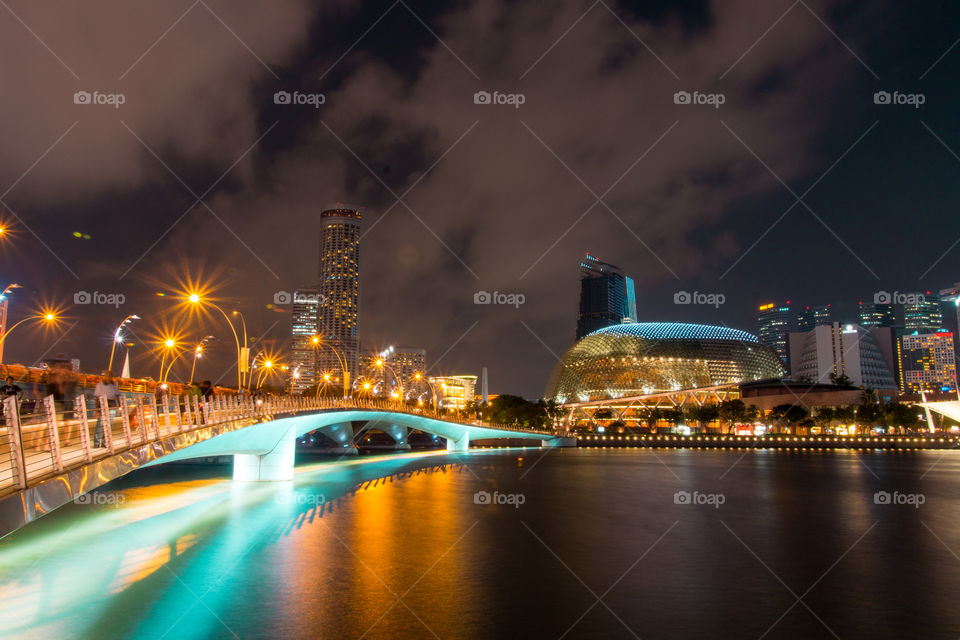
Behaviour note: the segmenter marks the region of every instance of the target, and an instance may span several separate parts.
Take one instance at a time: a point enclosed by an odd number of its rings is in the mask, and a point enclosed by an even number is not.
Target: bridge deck
[[[218,431],[234,429],[281,415],[318,411],[331,412],[362,409],[419,415],[469,427],[503,430],[503,437],[535,435],[550,438],[557,434],[487,424],[461,422],[396,403],[371,401],[361,403],[333,399],[289,397],[272,398],[258,403],[248,397],[220,396],[207,403],[175,397],[166,402],[167,409],[139,399],[135,404],[123,397],[120,407],[110,410],[110,446],[96,446],[97,410],[78,401],[73,410],[57,410],[49,396],[39,408],[41,413],[21,417],[17,414],[0,427],[0,497],[12,494],[70,471],[181,434],[189,434],[205,427],[218,426]],[[9,415],[13,407],[11,398],[5,404],[5,415]]]

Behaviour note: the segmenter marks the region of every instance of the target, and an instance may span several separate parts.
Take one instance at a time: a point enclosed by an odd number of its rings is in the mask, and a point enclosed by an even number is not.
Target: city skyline
[[[331,14],[282,2],[267,21],[215,8],[250,50],[214,19],[193,11],[161,41],[155,24],[172,24],[180,14],[171,6],[124,25],[146,43],[138,49],[100,33],[118,61],[116,73],[100,76],[86,40],[60,31],[41,13],[25,8],[22,15],[80,81],[18,23],[3,25],[6,44],[24,52],[49,81],[45,92],[13,81],[7,119],[45,124],[19,129],[0,162],[9,237],[1,256],[9,279],[25,285],[12,296],[11,321],[44,302],[67,305],[78,291],[125,295],[123,306],[89,305],[70,309],[67,335],[50,334],[34,348],[6,345],[5,361],[33,361],[47,349],[74,355],[93,371],[105,367],[113,326],[131,312],[162,326],[167,308],[156,292],[171,294],[180,278],[215,282],[225,303],[241,303],[253,332],[282,342],[289,319],[270,307],[277,291],[292,291],[310,270],[318,203],[342,200],[366,205],[363,309],[359,321],[372,344],[415,344],[444,357],[438,366],[451,373],[489,367],[492,387],[534,397],[570,339],[568,310],[576,306],[576,261],[588,248],[635,278],[640,320],[721,323],[753,332],[755,307],[772,298],[833,304],[834,319],[854,320],[856,302],[880,292],[937,290],[957,280],[953,243],[960,231],[952,216],[958,140],[949,125],[958,55],[944,54],[953,42],[940,14],[894,8],[880,16],[861,5],[844,11],[837,3],[759,8],[619,4],[590,10],[566,2],[548,17],[535,7],[516,9],[531,21],[555,26],[527,34],[521,18],[510,29],[525,44],[492,62],[488,54],[499,40],[468,35],[471,9],[430,3],[391,10],[359,42],[384,9],[357,5],[337,12],[338,29],[330,30]],[[221,56],[197,62],[204,78],[221,76],[221,97],[198,111],[186,97],[198,82],[192,75],[167,90],[168,98],[149,105],[140,82],[165,79],[203,33]],[[197,136],[185,127],[158,128],[157,123],[189,112],[206,132],[225,106],[240,125],[230,137]],[[230,365],[229,335],[219,328],[205,371],[214,378]],[[76,92],[115,91],[127,99],[117,106],[72,102]],[[477,291],[523,294],[523,306],[473,304]],[[922,107],[874,102],[875,92],[924,93]],[[678,291],[725,296],[722,306],[673,304]],[[612,95],[619,95],[606,118],[584,117],[597,108],[574,97]],[[523,93],[520,105],[474,103],[475,92]],[[683,92],[723,93],[722,105],[684,104]],[[615,125],[639,108],[646,117],[626,134]],[[636,40],[649,24],[660,26],[647,42],[656,57]],[[439,87],[428,70],[442,70],[455,81]],[[635,76],[647,80],[643,94],[626,89]],[[239,99],[236,91],[257,83],[267,86]],[[296,102],[315,93],[325,96],[322,105]],[[553,114],[585,125],[569,131]],[[488,33],[494,23],[480,18],[477,34]],[[931,233],[895,232],[906,223]],[[144,322],[131,328],[131,339],[148,331]],[[930,35],[919,42],[906,35],[921,29]],[[134,373],[146,366],[132,349]],[[686,33],[699,47],[688,47],[676,33]],[[945,314],[946,328],[956,331],[954,314]],[[761,94],[753,89],[765,81],[774,87]],[[613,48],[586,46],[599,40]]]

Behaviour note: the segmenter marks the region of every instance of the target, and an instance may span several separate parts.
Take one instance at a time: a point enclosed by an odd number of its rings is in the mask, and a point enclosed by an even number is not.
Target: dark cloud
[[[96,231],[84,250],[58,237],[47,240],[87,287],[124,290],[131,302],[151,308],[166,301],[139,292],[162,285],[170,263],[181,272],[216,265],[225,299],[242,301],[259,333],[281,318],[271,334],[282,340],[289,318],[267,308],[275,292],[316,281],[319,210],[336,200],[365,204],[361,338],[369,344],[424,345],[433,359],[450,350],[436,369],[452,373],[491,369],[493,390],[538,394],[555,359],[572,341],[578,290],[577,260],[586,249],[622,266],[638,280],[641,317],[749,325],[749,309],[757,295],[755,255],[718,279],[794,200],[770,170],[799,193],[849,147],[874,119],[870,113],[842,121],[850,110],[832,99],[874,82],[869,70],[803,6],[797,5],[765,36],[792,3],[718,2],[630,4],[524,3],[485,0],[448,7],[410,5],[442,42],[400,4],[331,70],[330,65],[387,9],[347,4],[318,11],[307,2],[209,4],[237,37],[199,4],[122,79],[118,77],[190,6],[99,4],[100,19],[68,4],[60,13],[23,3],[10,5],[82,78],[78,81],[19,24],[8,20],[0,30],[4,52],[25,62],[4,69],[4,86],[16,87],[18,99],[4,104],[6,120],[19,123],[0,152],[0,168],[8,185],[76,120],[80,121],[11,194],[10,203],[35,220],[41,238],[82,222]],[[885,28],[875,12],[856,3],[810,2],[812,11],[841,31],[845,45],[862,54]],[[699,287],[723,292],[740,310],[679,309],[671,305],[672,291]],[[64,348],[86,358],[109,323],[103,310],[77,309],[84,322]],[[800,208],[790,213],[851,272],[863,268]],[[81,87],[126,93],[121,109],[72,105],[72,92]],[[472,304],[476,290],[524,293],[527,302],[520,309]],[[322,107],[273,105],[273,92],[282,89],[325,93]],[[524,94],[522,106],[473,104],[476,91]],[[677,91],[724,95],[722,106],[674,104]],[[43,269],[66,296],[77,284],[56,263]],[[236,161],[236,166],[199,206],[190,205]],[[357,26],[331,43],[322,38],[343,24]],[[786,270],[801,264],[796,247],[783,255]],[[190,188],[183,187],[143,145],[157,153]],[[843,227],[837,234],[861,250],[858,237]],[[51,262],[37,244],[34,257]],[[116,279],[148,252],[123,280]]]

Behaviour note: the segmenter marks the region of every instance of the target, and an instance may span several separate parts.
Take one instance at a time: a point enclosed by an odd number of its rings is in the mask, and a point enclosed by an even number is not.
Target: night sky
[[[960,73],[960,7],[950,2],[737,1],[663,2],[477,0],[472,2],[138,1],[114,0],[90,3],[7,0],[0,9],[4,139],[0,147],[0,206],[9,231],[0,248],[5,281],[25,285],[12,298],[10,322],[46,304],[62,307],[65,318],[56,332],[21,328],[9,339],[3,361],[29,363],[60,352],[80,359],[85,372],[105,367],[113,328],[128,313],[145,317],[133,325],[133,374],[157,377],[158,363],[148,349],[164,330],[192,339],[217,335],[198,376],[232,382],[233,339],[224,322],[212,316],[204,325],[175,313],[176,292],[201,281],[225,308],[241,308],[251,332],[282,348],[289,333],[289,308],[271,309],[275,293],[316,283],[320,210],[337,201],[364,205],[360,338],[366,347],[424,346],[434,373],[476,373],[489,366],[492,391],[539,397],[556,358],[573,342],[579,286],[578,261],[587,250],[636,278],[639,319],[708,322],[755,331],[756,304],[787,298],[801,305],[831,302],[843,321],[876,292],[939,289],[960,280],[958,77]],[[473,304],[479,290],[524,294],[522,307]],[[674,305],[677,291],[724,294],[723,306]],[[125,295],[123,306],[72,304],[77,291]],[[273,103],[277,91],[324,94],[322,106]],[[123,105],[73,103],[77,91],[123,94]],[[473,103],[477,91],[523,94],[523,105]],[[677,91],[722,94],[722,104],[675,104]],[[877,91],[922,96],[923,104],[874,104]]]

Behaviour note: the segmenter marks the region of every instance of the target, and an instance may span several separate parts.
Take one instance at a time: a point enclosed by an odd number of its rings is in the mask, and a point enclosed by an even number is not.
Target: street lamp
[[[374,363],[378,368],[385,369],[391,372],[398,387],[400,396],[402,397],[404,392],[402,382],[396,371],[392,366],[388,365],[382,357],[379,357]],[[386,377],[384,377],[384,382],[386,385]]]
[[[343,397],[345,398],[349,395],[350,383],[350,375],[347,367],[345,358],[341,356],[337,349],[332,345],[324,341],[318,336],[313,336],[311,339],[315,349],[318,349],[324,347],[328,348],[332,351],[341,367],[343,386]],[[318,388],[318,396],[319,394],[319,386]]]
[[[433,400],[434,408],[434,413],[438,412],[438,400],[436,391],[434,386],[427,377],[419,372],[414,375],[415,379],[419,381],[421,380],[425,382],[428,386],[431,392]]]
[[[208,300],[203,300],[199,293],[191,293],[186,298],[189,303],[197,305],[205,304],[210,306],[220,312],[229,325],[234,336],[237,350],[238,390],[243,387],[243,382],[242,351],[238,335],[232,321],[223,309],[214,303]]]
[[[112,365],[114,358],[116,344],[119,342],[123,342],[122,329],[126,324],[135,320],[142,319],[137,314],[132,314],[125,317],[115,330],[112,342],[111,349],[107,370],[112,373]]]
[[[0,338],[0,346],[2,346],[6,339],[12,331],[22,324],[30,320],[39,320],[45,322],[52,322],[57,320],[56,314],[52,312],[46,312],[29,316],[21,320],[6,330]]]
[[[190,375],[188,379],[188,383],[192,383],[194,379],[194,376],[197,358],[202,357],[203,345],[207,340],[211,339],[215,339],[215,336],[209,335],[203,338],[196,346],[194,352],[194,356],[192,365]]]
[[[242,313],[237,310],[232,310],[231,315],[239,317],[241,321],[242,330],[243,336],[243,346],[240,357],[242,358],[244,353],[245,354],[249,355],[248,349],[248,341],[247,330],[244,317]],[[243,381],[241,377],[241,387]],[[246,374],[250,375],[249,370]]]
[[[163,348],[158,381],[163,384],[165,371],[164,367],[167,353],[176,346],[176,341],[172,338],[167,338],[162,342]]]

